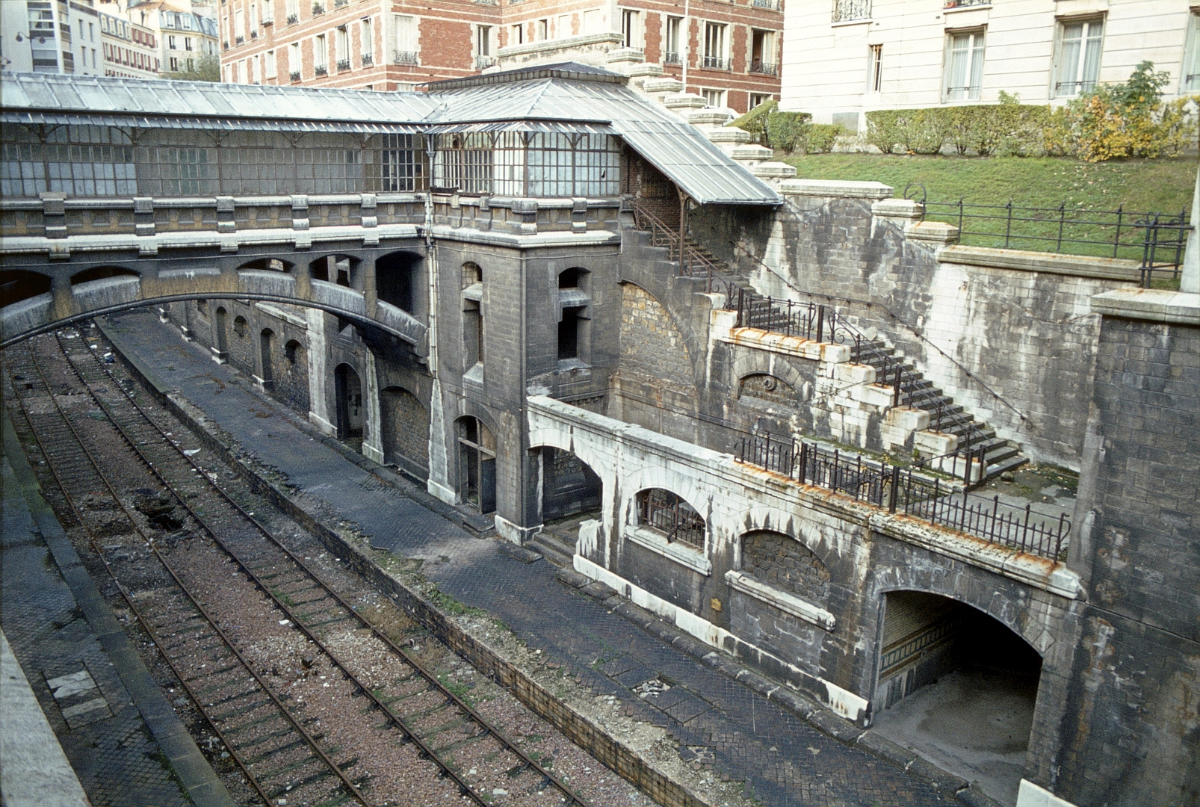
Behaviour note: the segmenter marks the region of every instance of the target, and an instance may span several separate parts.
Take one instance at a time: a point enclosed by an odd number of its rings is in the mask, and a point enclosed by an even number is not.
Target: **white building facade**
[[[95,0],[0,0],[0,69],[17,72],[49,72],[98,75],[103,73],[100,26]]]
[[[1200,92],[1200,7],[1184,0],[856,0],[788,3],[785,10],[781,105],[786,109],[811,113],[816,123],[838,123],[851,129],[862,128],[864,111],[998,102],[1001,92],[1017,95],[1024,104],[1062,103],[1099,83],[1124,81],[1143,60],[1171,76],[1164,93],[1171,98]]]

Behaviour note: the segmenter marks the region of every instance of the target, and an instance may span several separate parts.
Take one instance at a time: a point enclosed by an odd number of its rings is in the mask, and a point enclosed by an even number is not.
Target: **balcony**
[[[832,21],[833,23],[870,20],[871,16],[871,0],[835,0]]]
[[[301,81],[301,75],[300,71],[291,71],[289,75],[291,82],[295,83]]]
[[[341,72],[347,71],[351,69],[351,64],[350,59],[346,58],[344,59],[339,59],[336,64],[337,70]]]
[[[984,6],[990,6],[993,4],[992,0],[945,0],[944,7],[945,10],[950,10],[973,7]]]
[[[312,4],[312,14],[315,16],[323,14],[325,9],[322,3],[316,2]]]
[[[676,65],[682,64],[681,55],[678,51],[665,51],[663,55],[663,64]]]
[[[368,67],[373,65],[373,54],[365,53],[360,55],[360,62],[363,67]]]
[[[319,65],[314,68],[314,72],[316,76],[327,76],[328,72],[327,66],[323,65]]]
[[[475,57],[475,69],[482,70],[492,67],[497,63],[496,57],[488,55],[481,55]]]
[[[398,51],[394,51],[392,62],[395,65],[415,66],[419,64],[418,52],[412,51]]]
[[[299,19],[297,14],[288,14],[286,18],[286,24],[291,25],[297,24]]]
[[[237,36],[234,41],[236,45],[240,45],[244,43],[246,39],[242,36]]]
[[[757,8],[761,8],[773,10],[780,10],[780,0],[751,0],[751,6]]]
[[[702,67],[706,69],[721,70],[729,70],[729,65],[728,59],[720,56],[713,56],[705,55],[702,60]]]
[[[772,76],[778,75],[778,65],[760,60],[752,60],[749,72],[754,73]]]

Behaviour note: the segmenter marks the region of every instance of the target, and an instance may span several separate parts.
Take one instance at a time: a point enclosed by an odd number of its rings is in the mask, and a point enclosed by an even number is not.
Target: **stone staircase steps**
[[[524,547],[540,552],[544,559],[558,567],[573,568],[574,545],[568,543],[564,538],[555,533],[547,531],[542,531],[533,537]]]
[[[876,369],[876,384],[887,385],[894,383],[895,370],[900,369],[901,404],[928,412],[931,419],[929,428],[957,437],[957,450],[983,456],[983,480],[989,479],[1028,462],[1016,444],[996,436],[995,430],[986,424],[980,422],[922,374],[891,347],[877,340],[864,340],[854,361]],[[758,296],[747,280],[728,271],[727,266],[708,249],[689,241],[688,246],[713,264],[727,269],[713,277],[720,285],[713,288],[732,288],[734,295],[739,290]],[[751,321],[751,327],[764,327],[770,324],[770,314],[764,313],[760,322]],[[677,271],[675,260],[667,258],[663,262],[665,271]],[[653,248],[653,236],[649,233],[642,233],[643,243]]]

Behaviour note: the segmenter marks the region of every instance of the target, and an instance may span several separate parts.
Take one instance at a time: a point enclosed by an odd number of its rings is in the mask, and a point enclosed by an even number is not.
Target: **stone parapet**
[[[781,185],[781,192],[787,195],[836,198],[885,199],[892,196],[893,188],[882,183],[870,181],[826,180],[796,178]]]
[[[1065,275],[1106,279],[1137,281],[1139,277],[1138,263],[1130,260],[986,247],[955,244],[947,247],[938,253],[939,262]],[[939,222],[924,222],[923,225],[935,225]],[[913,229],[908,234],[913,238]]]

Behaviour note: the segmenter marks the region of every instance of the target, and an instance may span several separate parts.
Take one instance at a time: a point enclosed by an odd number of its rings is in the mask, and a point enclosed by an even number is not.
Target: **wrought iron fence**
[[[1187,235],[1190,230],[1186,211],[1171,215],[1126,210],[1123,206],[1113,210],[1094,210],[1066,206],[1065,202],[1055,207],[1021,206],[1010,201],[1004,204],[983,204],[967,203],[962,199],[955,201],[926,201],[923,189],[909,185],[904,196],[924,203],[927,219],[945,221],[958,227],[962,241],[997,247],[1126,259],[1140,261],[1143,267],[1168,268],[1177,276]]]
[[[861,456],[823,449],[814,444],[780,439],[767,434],[746,434],[741,436],[737,452],[738,461],[782,475],[801,483],[827,489],[887,510],[892,513],[903,513],[939,526],[964,532],[989,542],[1054,560],[1064,559],[1071,525],[1065,514],[1055,517],[1036,512],[1029,503],[1022,507],[1000,501],[999,495],[988,497],[970,493],[966,488],[958,491],[936,479],[928,480],[914,473],[914,469],[867,461]]]

